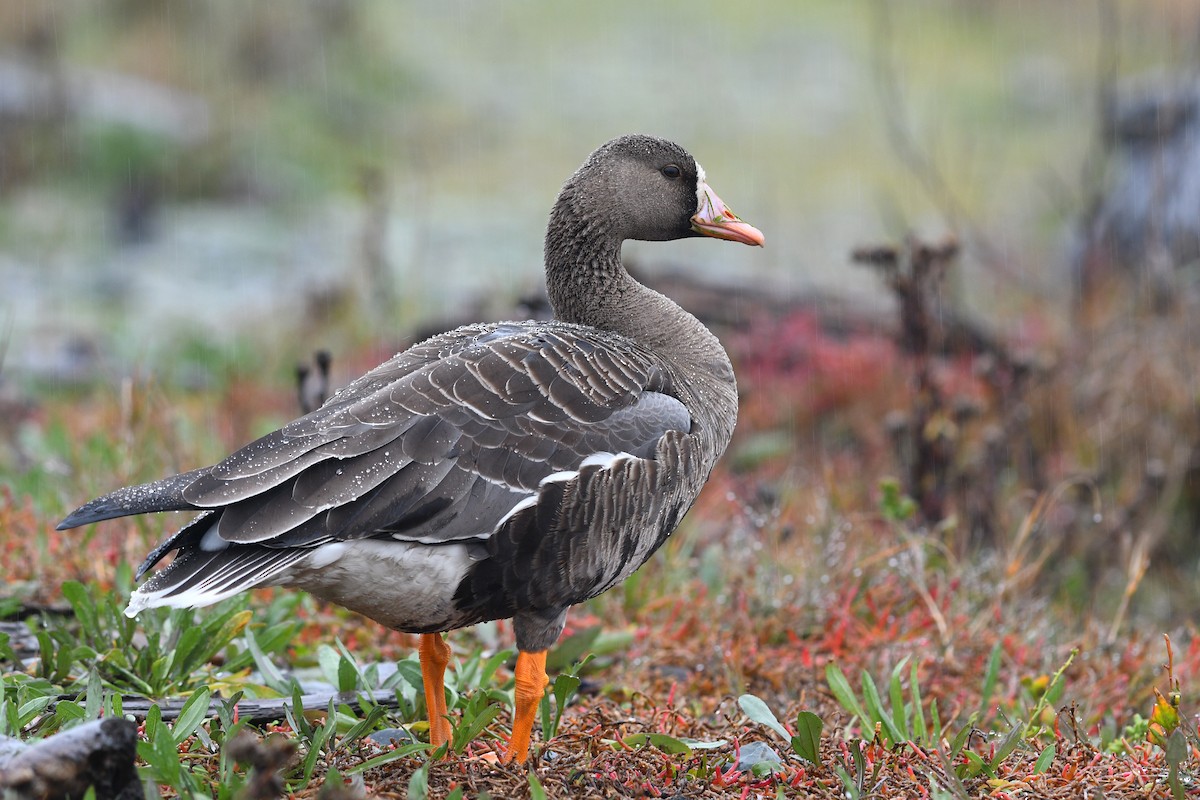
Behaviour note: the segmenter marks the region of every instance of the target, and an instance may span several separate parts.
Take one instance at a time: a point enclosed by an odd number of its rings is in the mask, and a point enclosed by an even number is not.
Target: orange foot
[[[451,655],[451,650],[440,633],[421,634],[419,645],[419,657],[422,673],[424,692],[428,716],[430,742],[434,751],[451,740],[451,730],[445,697],[444,674]]]
[[[538,708],[548,682],[545,666],[547,652],[543,650],[538,652],[519,652],[515,672],[515,706],[513,727],[508,749],[503,758],[503,763],[508,763],[515,759],[520,764],[524,764],[528,757],[533,725]]]

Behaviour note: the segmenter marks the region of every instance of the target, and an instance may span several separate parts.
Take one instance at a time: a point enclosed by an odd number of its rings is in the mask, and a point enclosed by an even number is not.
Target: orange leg
[[[545,667],[547,652],[543,650],[538,652],[519,652],[515,672],[515,705],[513,727],[508,750],[503,759],[505,764],[515,759],[521,765],[526,761],[529,751],[532,729],[539,705],[548,682]]]
[[[440,633],[421,634],[419,645],[419,659],[422,671],[423,685],[428,714],[430,743],[435,750],[450,740],[451,729],[445,697],[444,674],[451,655],[451,650]]]

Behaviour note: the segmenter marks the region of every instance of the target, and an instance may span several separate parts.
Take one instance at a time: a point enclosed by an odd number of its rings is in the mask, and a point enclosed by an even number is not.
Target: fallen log
[[[372,692],[319,692],[302,695],[301,702],[306,717],[322,717],[327,711],[331,699],[337,706],[346,705],[357,713],[363,710],[362,695],[369,696],[373,704],[391,708],[398,706],[394,691],[377,690]],[[253,724],[261,724],[285,719],[284,707],[292,705],[291,697],[271,699],[240,699],[237,704],[238,719],[247,719]],[[128,697],[122,699],[122,711],[137,720],[144,720],[151,707],[157,705],[164,721],[171,721],[177,717],[187,698],[176,698],[161,700],[152,700],[140,697]],[[229,701],[216,697],[210,703],[208,718],[216,717],[218,711]]]

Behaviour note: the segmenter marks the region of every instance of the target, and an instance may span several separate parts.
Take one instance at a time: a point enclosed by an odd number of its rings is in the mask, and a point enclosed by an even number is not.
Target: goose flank
[[[736,217],[709,187],[702,167],[678,145],[656,137],[632,135],[612,140],[595,151],[564,185],[550,216],[545,241],[545,275],[555,320],[469,325],[420,342],[344,387],[316,410],[247,445],[216,465],[116,491],[81,506],[59,525],[59,530],[128,515],[177,510],[203,512],[152,551],[138,570],[139,580],[173,550],[176,557],[134,590],[126,614],[157,606],[200,607],[258,586],[280,585],[299,588],[368,616],[390,629],[421,634],[419,650],[434,749],[450,737],[443,678],[450,654],[442,633],[486,620],[512,618],[518,652],[513,730],[504,760],[526,760],[536,711],[546,685],[545,656],[564,628],[568,608],[620,584],[661,546],[693,503],[732,436],[737,414],[737,387],[728,356],[715,336],[674,302],[633,280],[620,261],[621,244],[630,239],[659,241],[703,236],[762,246],[762,233]]]

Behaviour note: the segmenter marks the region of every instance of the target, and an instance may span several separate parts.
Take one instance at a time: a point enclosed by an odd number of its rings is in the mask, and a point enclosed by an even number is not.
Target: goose
[[[517,649],[512,731],[503,761],[526,762],[536,710],[547,686],[546,654],[564,629],[568,609],[621,583],[661,546],[690,508],[730,440],[737,418],[738,394],[731,362],[716,336],[673,301],[632,279],[619,257],[625,239],[660,241],[705,236],[762,247],[763,233],[734,215],[708,184],[703,168],[682,147],[662,138],[628,134],[600,146],[565,183],[550,214],[544,249],[545,278],[553,320],[467,325],[416,344],[341,389],[316,410],[247,445],[219,463],[106,494],[78,508],[58,525],[61,530],[128,515],[183,510],[203,512],[151,551],[136,573],[138,581],[172,550],[176,557],[134,590],[125,613],[132,617],[145,607],[203,607],[258,586],[294,587],[362,614],[391,629],[420,635],[418,649],[432,750],[451,738],[443,678],[451,653],[443,633],[485,621],[511,618]]]

